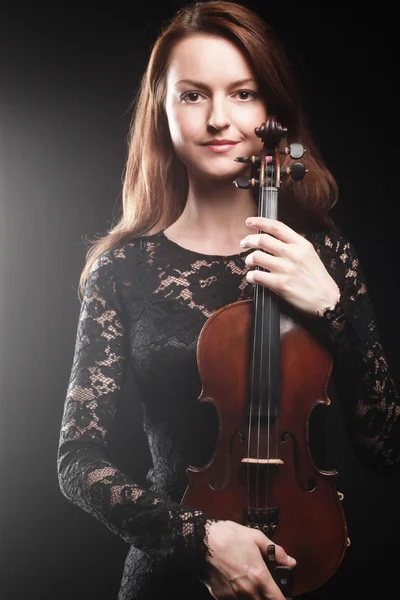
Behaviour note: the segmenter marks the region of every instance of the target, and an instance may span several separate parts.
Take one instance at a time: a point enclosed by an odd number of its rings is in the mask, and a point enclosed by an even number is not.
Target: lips
[[[211,140],[207,142],[206,142],[203,144],[209,146],[228,145],[234,145],[238,143],[239,142],[231,140],[225,139],[214,139],[216,140]]]
[[[229,140],[223,140],[217,139],[215,140],[209,140],[211,141],[205,143],[204,146],[208,148],[209,150],[214,152],[221,153],[226,152],[230,150],[238,143],[237,141]]]

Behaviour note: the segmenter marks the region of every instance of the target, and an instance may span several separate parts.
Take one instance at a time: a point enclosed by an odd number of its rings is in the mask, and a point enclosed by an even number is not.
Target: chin
[[[220,181],[229,180],[233,185],[233,181],[238,177],[250,172],[248,165],[234,162],[236,155],[233,157],[224,157],[224,160],[213,164],[198,165],[187,165],[188,170],[191,171],[196,178],[207,178]]]

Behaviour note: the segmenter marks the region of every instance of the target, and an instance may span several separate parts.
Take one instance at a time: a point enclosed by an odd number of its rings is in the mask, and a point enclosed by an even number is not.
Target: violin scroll
[[[255,132],[257,136],[261,138],[265,145],[271,145],[276,146],[285,135],[287,132],[287,128],[283,127],[276,119],[274,116],[268,116],[267,121],[260,126],[255,128]]]

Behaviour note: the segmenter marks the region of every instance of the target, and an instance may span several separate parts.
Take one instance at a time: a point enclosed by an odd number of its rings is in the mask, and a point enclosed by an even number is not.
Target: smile
[[[219,144],[206,144],[205,147],[211,151],[214,152],[218,153],[222,153],[227,152],[236,146],[237,142],[231,142],[233,143]]]

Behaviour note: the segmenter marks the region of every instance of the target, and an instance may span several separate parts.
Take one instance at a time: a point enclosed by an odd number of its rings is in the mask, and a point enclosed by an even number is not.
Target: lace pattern
[[[200,565],[193,564],[193,556],[207,553],[205,524],[212,519],[198,511],[169,501],[164,497],[140,488],[110,463],[107,454],[109,430],[117,408],[118,397],[123,381],[125,366],[125,340],[115,274],[113,270],[114,262],[110,253],[101,257],[94,266],[88,283],[81,308],[76,343],[76,347],[61,429],[59,460],[60,483],[63,493],[79,506],[101,520],[113,531],[129,543],[133,543],[162,561],[175,552],[192,570]],[[148,519],[153,524],[154,530],[148,527]],[[115,256],[124,256],[117,252]]]
[[[370,467],[383,474],[391,472],[393,466],[400,464],[400,406],[399,397],[394,381],[389,372],[387,363],[379,337],[376,322],[367,289],[366,281],[356,251],[349,241],[342,238],[319,234],[315,236],[315,245],[329,272],[336,279],[341,281],[341,299],[332,310],[326,310],[320,322],[320,328],[327,336],[332,345],[335,358],[333,378],[347,418],[347,422],[356,453]]]
[[[132,546],[126,564],[119,600],[130,598],[142,579],[143,572],[177,567],[202,578],[206,578],[208,549],[206,524],[214,519],[193,507],[181,506],[180,501],[187,482],[185,470],[188,464],[205,464],[214,445],[217,426],[200,417],[197,401],[201,387],[196,365],[196,343],[201,328],[209,316],[228,303],[252,297],[253,286],[247,282],[245,257],[250,250],[228,257],[202,255],[179,247],[160,233],[127,242],[104,253],[94,264],[88,279],[80,313],[72,368],[62,420],[58,454],[58,471],[60,487],[65,497],[95,517]],[[332,349],[335,357],[334,380],[343,404],[357,452],[375,468],[387,471],[400,463],[400,402],[382,350],[364,278],[354,249],[348,241],[337,235],[321,233],[310,238],[326,267],[339,286],[342,297],[334,309],[326,311],[310,325]],[[144,412],[144,429],[147,435],[153,466],[148,475],[149,487],[141,487],[111,463],[108,455],[109,433],[117,408],[127,366],[133,370]],[[201,418],[210,435],[208,440],[204,439]],[[135,570],[132,560],[137,557]]]

